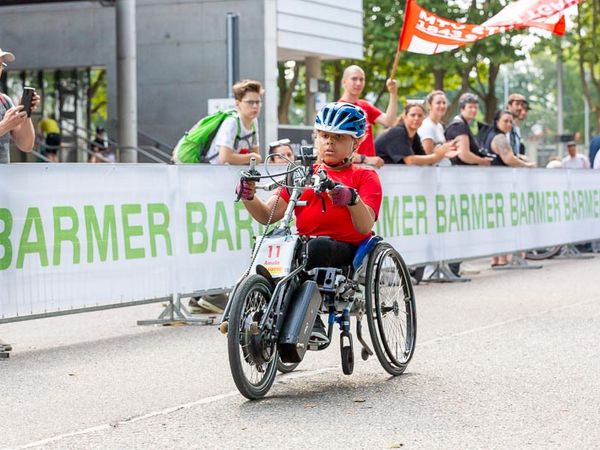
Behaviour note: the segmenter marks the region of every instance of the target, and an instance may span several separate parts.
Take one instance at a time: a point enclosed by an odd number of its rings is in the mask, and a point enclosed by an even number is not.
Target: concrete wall
[[[273,9],[273,0],[170,0],[137,0],[137,41],[138,123],[140,129],[169,144],[174,144],[184,131],[207,112],[207,98],[227,96],[226,73],[226,14],[231,11],[240,15],[240,77],[265,81],[265,5]],[[105,8],[94,2],[84,2],[0,8],[0,47],[15,53],[17,60],[9,69],[29,69],[106,66],[108,77],[108,117],[116,120],[116,45],[114,8]],[[264,142],[276,133],[275,127],[265,131],[264,116],[274,114],[265,110],[261,130]],[[278,106],[266,104],[264,110],[272,109]],[[271,81],[270,91],[275,88]],[[268,45],[274,45],[272,38]]]
[[[183,132],[206,114],[208,99],[226,97],[228,92],[226,76],[226,13],[231,12],[239,14],[240,54],[240,78],[253,78],[262,81],[266,90],[260,129],[263,145],[277,138],[277,59],[302,59],[310,55],[325,59],[362,57],[362,0],[209,0],[137,0],[137,45],[138,121],[139,129],[168,144],[174,145]],[[107,67],[109,132],[116,139],[116,40],[114,7],[101,7],[97,1],[0,7],[0,47],[15,53],[18,59],[8,69],[51,69],[96,66]]]
[[[363,55],[363,9],[362,0],[278,0],[277,6],[278,51],[280,60],[288,60],[293,59],[300,60],[307,56],[315,56],[324,59],[331,59],[348,58],[361,59]]]

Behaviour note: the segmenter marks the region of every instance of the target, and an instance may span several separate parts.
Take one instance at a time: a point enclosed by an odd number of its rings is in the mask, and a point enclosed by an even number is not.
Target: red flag
[[[564,34],[565,28],[565,22],[562,13],[565,9],[578,3],[583,0],[519,0],[508,5],[497,14],[481,25],[477,25],[457,22],[437,16],[421,7],[413,0],[407,0],[404,23],[400,37],[399,49],[424,54],[434,54],[452,50],[460,46],[473,43],[483,38],[517,28],[535,27],[544,29],[560,35]]]

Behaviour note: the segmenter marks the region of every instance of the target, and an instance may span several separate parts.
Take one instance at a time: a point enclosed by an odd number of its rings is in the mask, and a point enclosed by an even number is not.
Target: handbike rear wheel
[[[242,395],[251,400],[259,399],[265,396],[273,384],[276,375],[278,358],[276,345],[270,342],[268,331],[260,332],[258,325],[264,314],[272,294],[269,282],[263,277],[259,275],[251,275],[241,282],[235,292],[229,317],[228,348],[230,368],[235,384]]]
[[[400,254],[388,243],[379,242],[369,257],[366,274],[365,304],[367,320],[372,343],[376,354],[383,368],[392,375],[396,376],[403,373],[411,359],[415,348],[417,327],[415,297],[408,269]]]

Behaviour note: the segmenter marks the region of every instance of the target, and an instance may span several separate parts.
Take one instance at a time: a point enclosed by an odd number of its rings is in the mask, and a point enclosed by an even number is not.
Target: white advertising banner
[[[209,165],[179,166],[153,165],[12,164],[0,167],[0,319],[163,297],[178,293],[232,286],[249,264],[252,236],[264,231],[235,200],[234,190],[241,168]],[[384,188],[384,199],[375,231],[396,247],[410,264],[475,257],[572,242],[600,239],[600,171],[453,167],[447,168],[411,168],[396,166],[379,170]]]

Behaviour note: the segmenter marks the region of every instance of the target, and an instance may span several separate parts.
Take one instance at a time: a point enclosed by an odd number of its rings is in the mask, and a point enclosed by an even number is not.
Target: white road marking
[[[37,447],[53,443],[70,437],[90,434],[98,431],[109,430],[116,427],[158,416],[165,415],[181,410],[191,408],[195,406],[217,402],[232,397],[240,395],[238,391],[230,391],[230,392],[213,396],[152,412],[113,423],[104,424],[80,430],[58,435],[12,448],[4,448],[0,450],[19,450]],[[472,334],[520,321],[541,316],[558,311],[596,302],[600,299],[595,299],[590,301],[584,301],[572,304],[552,308],[536,313],[525,315],[499,322],[428,340],[421,343],[417,342],[417,346],[426,346],[454,339],[461,336]],[[275,384],[285,384],[291,380],[309,377],[328,372],[339,370],[338,366],[313,370],[305,372],[294,372],[280,376],[279,374]]]

